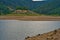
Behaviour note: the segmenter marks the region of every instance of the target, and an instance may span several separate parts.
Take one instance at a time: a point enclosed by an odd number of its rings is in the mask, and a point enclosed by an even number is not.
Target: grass
[[[55,14],[57,15],[53,14],[49,15],[43,14],[31,13],[22,13],[18,14],[14,13],[10,13],[12,14],[0,15],[1,16],[57,16],[55,17],[60,16],[59,14]]]
[[[22,13],[20,14],[12,14],[0,15],[3,16],[40,16],[40,14],[35,14],[25,13],[27,14]]]

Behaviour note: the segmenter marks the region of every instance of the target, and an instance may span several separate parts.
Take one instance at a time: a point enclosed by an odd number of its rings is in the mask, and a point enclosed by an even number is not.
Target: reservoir
[[[54,30],[60,28],[60,21],[26,21],[14,20],[0,20],[0,40],[24,40],[26,38],[24,37],[30,36],[34,36],[38,34],[41,34],[49,32]]]

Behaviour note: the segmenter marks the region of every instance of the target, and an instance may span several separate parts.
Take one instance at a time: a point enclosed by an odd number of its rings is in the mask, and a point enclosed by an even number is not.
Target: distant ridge
[[[59,12],[60,8],[60,0],[53,0],[49,2],[40,6],[33,11],[44,14],[51,15],[51,14],[54,15],[58,15],[56,14],[60,15],[60,10]]]
[[[44,3],[46,2],[34,2],[31,0],[0,0],[0,2],[1,2],[5,5],[13,7],[13,8],[17,6],[24,6],[30,8],[28,9],[33,9],[39,6]]]

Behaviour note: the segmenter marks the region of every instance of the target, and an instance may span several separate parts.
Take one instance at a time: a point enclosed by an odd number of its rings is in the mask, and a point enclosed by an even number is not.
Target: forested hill
[[[31,0],[0,0],[0,2],[1,2],[5,5],[13,7],[20,6],[29,7],[27,8],[31,9],[35,8],[41,5],[42,4],[47,3],[45,2],[34,2]]]
[[[33,2],[32,0],[0,0],[0,14],[2,14],[11,13],[11,12],[16,10],[18,8],[21,10],[21,9],[25,10],[26,9],[36,12],[40,14],[53,15],[60,15],[60,0],[51,0],[43,1],[39,2],[41,1],[37,2]],[[19,7],[20,7],[21,8],[19,8]]]
[[[2,3],[0,3],[0,15],[1,15],[5,14],[3,15],[11,13],[11,11],[8,6],[7,6]]]
[[[35,9],[34,10],[34,11],[39,13],[51,15],[51,14],[54,15],[60,15],[60,0],[52,0],[52,1],[42,5]]]
[[[11,11],[20,10],[25,10],[26,9],[31,10],[39,6],[43,3],[46,3],[44,2],[34,2],[31,0],[0,0],[0,14],[4,15],[5,14],[11,14],[13,12]]]

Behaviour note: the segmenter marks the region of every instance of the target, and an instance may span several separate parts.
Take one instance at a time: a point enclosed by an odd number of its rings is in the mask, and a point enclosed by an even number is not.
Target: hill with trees
[[[47,1],[49,0],[45,1],[37,2],[35,0],[35,2],[31,0],[0,0],[0,15],[3,15],[10,14],[15,11],[18,10],[28,10],[33,11],[39,14],[47,15],[60,16],[60,0],[53,0]]]
[[[33,11],[44,14],[49,15],[58,15],[56,16],[60,15],[60,0],[54,0],[52,1],[42,5],[35,9]]]

